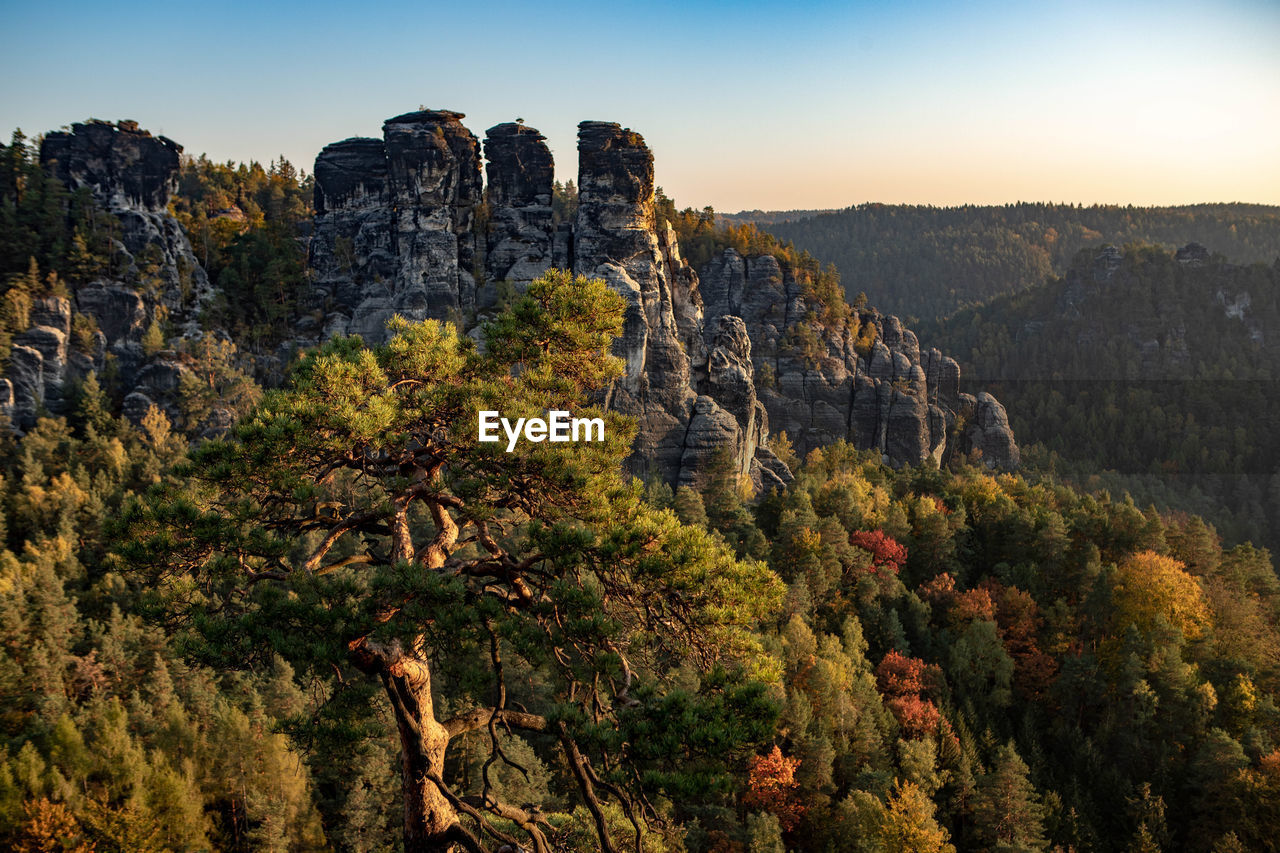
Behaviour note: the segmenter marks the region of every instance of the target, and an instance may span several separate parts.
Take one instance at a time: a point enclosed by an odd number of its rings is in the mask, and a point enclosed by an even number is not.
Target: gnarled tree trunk
[[[434,780],[442,780],[450,733],[436,718],[431,690],[431,673],[429,661],[417,652],[407,649],[398,641],[382,645],[365,637],[349,645],[358,666],[368,672],[376,672],[382,681],[394,711],[401,744],[405,853],[437,853],[470,848],[464,841],[468,834],[460,823],[457,810]]]

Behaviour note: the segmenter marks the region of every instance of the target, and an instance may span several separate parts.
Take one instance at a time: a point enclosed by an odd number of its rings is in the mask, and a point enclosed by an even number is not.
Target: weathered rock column
[[[310,247],[313,298],[326,315],[325,328],[313,330],[323,337],[357,332],[368,340],[381,340],[385,323],[395,308],[396,255],[392,233],[393,213],[388,182],[386,152],[383,140],[371,138],[350,138],[324,147],[315,162],[315,225]]]
[[[755,395],[750,341],[744,324],[736,318],[723,318],[706,334],[697,276],[680,257],[675,235],[668,230],[658,233],[655,222],[653,157],[640,135],[613,123],[584,122],[579,125],[579,205],[573,238],[574,271],[607,280],[627,301],[622,337],[615,344],[615,352],[626,361],[626,375],[608,392],[610,406],[639,420],[639,435],[629,464],[636,474],[655,473],[673,484],[693,485],[717,452],[728,452],[739,472],[763,486],[778,485],[791,475],[763,444],[767,431],[767,415]]]
[[[394,208],[393,237],[397,266],[393,308],[410,319],[447,318],[473,310],[475,295],[475,211],[483,196],[477,138],[460,121],[464,114],[442,110],[423,110],[388,119],[383,126],[388,168],[388,183]]]
[[[630,463],[634,473],[643,474],[648,467],[670,482],[680,481],[696,396],[691,386],[689,359],[680,344],[668,279],[655,231],[653,157],[640,135],[613,123],[586,121],[579,125],[579,202],[573,242],[575,273],[605,279],[626,301],[623,334],[613,349],[626,363],[625,375],[610,389],[608,403],[618,411],[638,418],[639,434]]]
[[[355,332],[374,344],[386,340],[385,322],[395,313],[415,321],[429,318],[462,320],[475,306],[476,212],[482,196],[478,140],[460,121],[462,113],[427,110],[394,117],[383,124],[384,139],[353,138],[327,146],[316,160],[316,220],[310,258],[318,304],[327,316],[318,337]]]
[[[499,282],[509,282],[521,290],[551,266],[553,233],[551,197],[554,174],[554,162],[544,136],[535,129],[518,123],[503,123],[488,129],[484,145],[488,186],[489,224],[486,237],[485,286],[477,293],[477,307],[483,309],[493,304]]]

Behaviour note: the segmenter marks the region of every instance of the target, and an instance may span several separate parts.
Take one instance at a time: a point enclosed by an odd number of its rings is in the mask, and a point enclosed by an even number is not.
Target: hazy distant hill
[[[757,209],[728,214],[717,211],[716,215],[719,220],[737,225],[752,223],[762,226],[811,219],[819,215],[839,213],[840,209],[825,209],[766,211]]]
[[[1081,251],[1064,276],[920,328],[922,337],[956,355],[966,376],[997,394],[1007,406],[1011,424],[1023,445],[1037,444],[1058,456],[1057,469],[1086,485],[1131,492],[1138,501],[1196,512],[1215,522],[1229,540],[1280,546],[1280,438],[1274,428],[1280,412],[1280,262],[1237,265],[1194,245],[1174,253],[1150,246],[1121,250],[1111,247]]]
[[[1063,270],[1079,249],[1106,243],[1145,242],[1171,249],[1196,241],[1239,262],[1271,261],[1280,255],[1280,207],[1243,204],[1214,204],[1156,208],[1021,203],[1003,206],[934,207],[867,204],[832,213],[805,211],[738,214],[727,218],[752,222],[839,268],[847,293],[865,292],[872,303],[885,310],[922,318],[946,316],[959,308],[1030,287]]]

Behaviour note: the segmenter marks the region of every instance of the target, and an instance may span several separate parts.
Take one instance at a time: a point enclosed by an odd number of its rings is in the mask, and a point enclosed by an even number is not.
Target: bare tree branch
[[[612,841],[601,805],[596,795],[590,775],[587,770],[587,760],[582,754],[568,732],[566,725],[561,721],[558,734],[567,761],[577,781],[584,800],[594,819],[597,833],[603,853],[619,853]]]
[[[451,738],[472,731],[486,727],[491,718],[509,727],[535,732],[548,732],[549,724],[545,717],[535,714],[508,709],[504,710],[485,708],[475,708],[441,723]]]

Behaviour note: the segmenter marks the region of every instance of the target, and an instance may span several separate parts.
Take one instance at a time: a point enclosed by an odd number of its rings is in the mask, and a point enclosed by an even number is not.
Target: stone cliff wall
[[[914,464],[976,447],[992,466],[1016,465],[1017,451],[1003,408],[992,396],[960,394],[958,365],[934,349],[926,352],[896,318],[865,310],[824,325],[802,273],[772,255],[745,257],[726,249],[696,273],[682,257],[675,232],[655,220],[654,159],[642,136],[615,123],[589,121],[579,124],[579,203],[573,221],[553,224],[551,197],[554,163],[543,135],[520,122],[499,124],[486,133],[487,195],[481,179],[480,144],[454,111],[422,110],[385,121],[382,138],[352,138],[327,146],[316,160],[316,221],[310,245],[311,291],[321,321],[297,331],[300,344],[351,332],[379,342],[392,315],[453,320],[470,329],[495,307],[505,288],[518,290],[552,265],[606,280],[626,301],[623,335],[614,344],[626,374],[602,395],[608,406],[638,419],[639,435],[627,467],[638,476],[656,475],[673,484],[694,484],[715,454],[727,452],[741,474],[763,488],[786,481],[791,474],[769,447],[769,436],[785,429],[800,453],[839,439],[880,451],[893,464]],[[126,413],[138,418],[151,404],[170,405],[186,367],[166,353],[144,355],[142,334],[161,318],[186,335],[199,335],[196,314],[211,290],[185,236],[166,208],[178,171],[180,146],[125,123],[90,122],[46,137],[41,157],[71,188],[85,187],[121,224],[119,246],[129,273],[79,286],[72,297],[35,300],[29,328],[15,337],[7,378],[0,379],[0,403],[21,430],[43,409],[60,412],[67,382],[114,360],[127,387]],[[89,354],[67,347],[76,311],[97,322],[96,348]],[[141,286],[144,255],[154,281]]]
[[[382,139],[353,138],[327,146],[316,160],[316,224],[310,255],[315,298],[326,314],[325,335],[359,334],[371,343],[385,339],[385,322],[396,313],[414,321],[428,318],[461,320],[475,309],[477,247],[475,217],[482,199],[479,142],[461,123],[462,113],[424,109],[385,121]]]
[[[552,266],[553,235],[552,210],[553,158],[543,136],[539,132],[520,123],[504,123],[488,129],[484,144],[487,172],[488,225],[485,240],[485,279],[492,286],[484,288],[478,296],[477,309],[490,309],[496,296],[496,283],[506,281],[517,287],[526,285]]]
[[[898,318],[872,310],[854,311],[851,319],[828,325],[814,318],[797,271],[769,254],[747,258],[730,248],[708,262],[701,271],[700,285],[708,327],[721,317],[738,317],[752,333],[755,372],[771,378],[759,392],[774,432],[786,431],[798,454],[844,438],[861,449],[877,449],[894,464],[915,464],[931,458],[940,463],[948,453],[976,448],[997,468],[1016,467],[1019,455],[1002,406],[988,394],[973,396],[959,392],[960,365],[934,348],[923,353],[915,334],[903,328]],[[815,337],[820,346],[820,353],[801,352],[789,339]],[[859,333],[871,326],[875,330],[860,353],[857,348]],[[958,417],[964,422],[962,431],[954,435]],[[808,327],[798,336],[797,327]]]
[[[584,122],[579,125],[579,204],[573,232],[573,268],[576,273],[604,279],[627,300],[623,334],[614,349],[625,361],[626,373],[606,395],[609,406],[638,419],[639,433],[631,463],[634,474],[655,473],[673,484],[691,484],[719,449],[730,452],[740,473],[767,487],[789,478],[789,474],[766,445],[765,412],[756,399],[749,358],[750,342],[744,328],[728,327],[707,347],[702,343],[703,320],[695,276],[681,258],[673,233],[655,228],[653,157],[640,135],[613,123]],[[716,367],[714,381],[698,382],[713,361]]]
[[[34,301],[28,330],[15,336],[9,367],[0,384],[0,409],[20,431],[31,427],[42,410],[56,414],[65,411],[67,384],[104,368],[110,360],[120,383],[132,391],[126,409],[146,411],[151,395],[160,396],[152,380],[175,387],[180,365],[145,356],[141,340],[151,324],[162,321],[178,334],[198,334],[198,312],[214,293],[179,224],[166,210],[176,184],[182,147],[162,136],[153,136],[128,120],[116,124],[91,120],[45,136],[40,153],[42,163],[74,190],[89,189],[96,205],[119,222],[118,239],[114,239],[113,275],[98,277],[75,288],[70,298],[48,297]],[[97,328],[90,350],[69,346],[74,314],[90,317]]]
[[[589,121],[579,124],[579,204],[574,221],[553,225],[551,208],[552,156],[541,133],[519,122],[490,127],[484,144],[488,184],[483,233],[473,240],[466,231],[480,198],[475,147],[457,112],[427,111],[393,119],[384,126],[384,140],[353,139],[331,145],[317,158],[317,220],[311,255],[317,282],[330,297],[329,334],[351,330],[377,341],[392,310],[413,318],[458,316],[472,324],[494,305],[501,281],[519,289],[552,265],[604,279],[627,300],[623,332],[614,349],[626,361],[625,375],[605,395],[608,405],[639,420],[639,436],[629,466],[637,475],[656,474],[674,484],[692,484],[713,455],[724,449],[742,474],[764,487],[791,476],[767,445],[769,435],[785,429],[800,452],[840,439],[878,450],[893,464],[914,464],[977,447],[994,467],[1017,465],[1017,450],[1002,407],[991,395],[958,392],[959,366],[936,350],[925,351],[896,318],[865,310],[831,328],[814,319],[795,269],[771,255],[745,258],[728,249],[696,272],[682,259],[675,233],[654,221],[654,158],[640,135],[615,123]],[[821,354],[799,353],[788,343],[797,333],[820,342]],[[858,334],[873,327],[871,342],[858,351]],[[477,245],[484,246],[482,270],[471,265]]]

